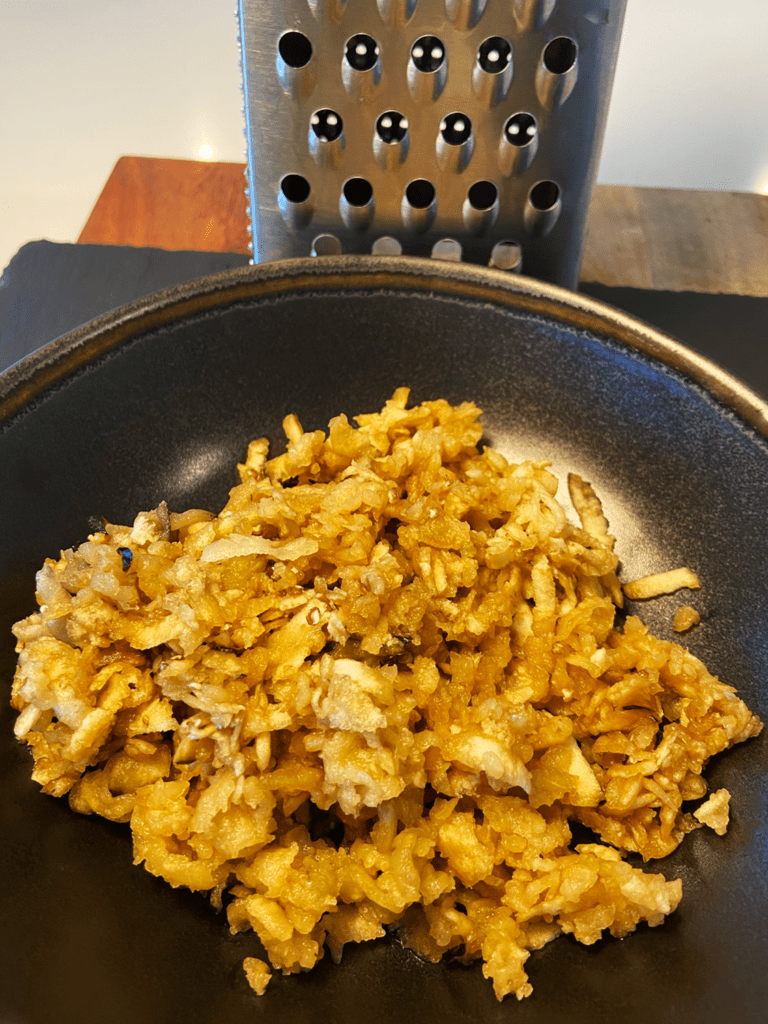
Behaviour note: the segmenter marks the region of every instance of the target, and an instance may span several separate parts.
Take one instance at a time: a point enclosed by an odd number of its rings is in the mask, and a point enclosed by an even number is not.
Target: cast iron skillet
[[[719,757],[708,770],[710,784],[733,792],[731,829],[722,839],[704,828],[692,834],[672,857],[650,868],[684,880],[683,905],[663,926],[585,947],[563,937],[532,956],[527,965],[535,993],[527,1001],[497,1003],[478,966],[427,965],[388,939],[347,950],[340,968],[325,960],[307,975],[274,978],[262,1000],[251,994],[241,970],[242,957],[260,953],[252,933],[234,937],[202,896],[174,889],[132,865],[128,827],[71,813],[66,803],[42,796],[29,778],[30,758],[12,738],[13,714],[5,707],[14,664],[10,625],[34,608],[34,573],[46,557],[86,538],[92,516],[123,523],[165,498],[172,510],[222,506],[249,438],[266,434],[280,447],[282,416],[295,410],[306,428],[324,427],[331,415],[376,410],[398,385],[411,385],[413,399],[475,400],[483,409],[487,440],[512,457],[550,457],[560,478],[571,468],[590,480],[602,496],[623,562],[623,579],[687,563],[704,583],[699,593],[660,599],[635,610],[662,636],[671,636],[671,617],[681,600],[693,600],[703,619],[684,642],[768,721],[768,561],[765,532],[768,497],[768,406],[724,373],[648,327],[593,301],[532,281],[472,267],[404,259],[331,258],[293,261],[228,272],[167,291],[119,310],[51,344],[3,375],[0,428],[2,637],[0,909],[0,1019],[15,1024],[126,1022],[408,1022],[510,1021],[521,1022],[763,1022],[768,1004],[768,745],[765,734]]]

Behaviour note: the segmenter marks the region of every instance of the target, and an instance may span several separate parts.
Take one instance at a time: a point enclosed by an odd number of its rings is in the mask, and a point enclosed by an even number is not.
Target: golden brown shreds
[[[673,629],[677,632],[684,632],[696,625],[700,623],[700,616],[697,610],[689,605],[681,605],[678,609],[674,617],[673,624]]]
[[[684,567],[642,577],[624,584],[623,588],[625,596],[631,600],[647,599],[670,593],[682,588],[698,589],[700,585],[697,575],[687,567]]]
[[[591,484],[581,478],[578,474],[569,473],[567,478],[569,495],[584,530],[606,547],[613,551],[616,539],[608,531],[608,522],[604,514],[602,504]]]
[[[271,972],[269,967],[262,959],[251,957],[246,957],[243,962],[243,968],[249,984],[258,996],[263,995],[271,978]]]
[[[693,812],[693,816],[703,824],[709,826],[719,835],[724,835],[727,831],[729,820],[729,813],[730,795],[729,791],[723,788],[716,791],[702,804]]]
[[[699,821],[681,812],[683,803],[706,795],[702,770],[712,755],[759,732],[762,724],[733,692],[681,646],[653,637],[635,616],[616,630],[618,558],[592,487],[573,477],[569,488],[582,525],[571,524],[556,497],[558,484],[544,459],[513,464],[492,448],[476,449],[482,433],[476,406],[435,401],[407,408],[408,390],[400,388],[380,412],[332,419],[328,431],[305,432],[295,417],[286,418],[286,452],[269,460],[266,440],[253,442],[225,508],[215,517],[196,509],[174,515],[162,507],[138,515],[132,526],[111,525],[43,566],[37,578],[39,611],[14,627],[20,654],[12,693],[17,735],[34,753],[34,780],[81,811],[131,823],[136,861],[174,884],[220,894],[232,884],[228,913],[231,929],[255,928],[274,967],[288,973],[310,968],[328,947],[337,959],[348,941],[367,941],[396,925],[412,948],[435,961],[451,950],[468,962],[480,957],[499,997],[529,994],[524,960],[562,930],[590,943],[605,929],[623,935],[643,919],[655,924],[676,905],[680,886],[629,868],[615,851],[637,851],[647,858],[668,854]],[[582,820],[613,847],[570,847],[572,819]],[[268,970],[253,959],[248,977],[263,991]],[[722,797],[699,810],[722,822]]]

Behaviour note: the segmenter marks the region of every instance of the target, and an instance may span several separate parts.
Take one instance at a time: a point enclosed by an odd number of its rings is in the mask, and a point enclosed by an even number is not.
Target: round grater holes
[[[386,111],[377,119],[375,128],[377,137],[387,145],[392,145],[403,142],[407,135],[409,126],[407,118],[399,112],[395,111]]]
[[[493,247],[489,261],[489,266],[498,269],[508,271],[514,273],[520,273],[522,266],[522,250],[519,244],[511,240],[504,240],[497,243]]]
[[[399,240],[392,236],[382,236],[374,241],[371,251],[372,255],[379,256],[398,256],[402,254],[402,245]]]
[[[538,181],[530,190],[526,202],[524,212],[524,224],[530,233],[538,236],[546,234],[552,229],[560,214],[562,203],[561,189],[556,182],[549,180]]]
[[[345,48],[345,60],[354,70],[363,72],[372,70],[379,59],[380,49],[375,39],[368,34],[358,34],[351,37],[347,42]]]
[[[454,146],[460,146],[469,140],[472,134],[472,122],[467,116],[461,113],[456,112],[448,115],[444,118],[440,125],[440,134],[447,145]]]
[[[295,173],[289,173],[280,180],[278,192],[278,207],[283,218],[291,227],[298,228],[305,226],[311,218],[313,211],[313,206],[310,199],[311,195],[311,187],[309,181],[302,175]]]
[[[313,113],[310,120],[310,127],[317,139],[323,142],[333,142],[340,138],[343,132],[343,120],[337,112],[329,108],[324,108]]]
[[[360,177],[356,177],[347,180],[344,184],[342,192],[344,198],[352,207],[365,207],[373,200],[373,189],[371,184],[367,179]]]
[[[317,235],[311,245],[311,256],[333,256],[342,254],[342,244],[338,237],[329,233]]]
[[[577,57],[577,46],[573,39],[563,36],[554,39],[548,43],[543,52],[543,64],[548,71],[556,75],[563,75],[572,69],[575,65]]]
[[[560,199],[560,190],[558,185],[553,181],[546,180],[539,182],[530,189],[529,198],[532,206],[538,211],[545,212],[552,210]]]
[[[505,71],[511,62],[512,50],[510,43],[501,37],[496,36],[485,40],[479,47],[477,55],[477,62],[481,69],[489,74],[497,75]]]
[[[519,148],[530,145],[534,141],[538,130],[536,118],[532,114],[525,112],[519,112],[508,119],[504,127],[504,135],[509,143]]]
[[[461,262],[463,251],[461,244],[456,239],[450,238],[444,238],[434,243],[431,252],[431,258],[455,262]]]
[[[427,35],[416,40],[411,49],[411,60],[418,71],[427,74],[435,73],[443,64],[445,60],[445,47],[441,40],[435,36]]]
[[[473,184],[468,191],[467,200],[470,206],[475,210],[483,212],[490,210],[496,203],[498,199],[498,188],[492,181],[484,180]]]
[[[429,181],[425,179],[416,179],[409,183],[405,191],[405,197],[409,205],[415,209],[423,210],[428,208],[435,201],[436,195],[435,186]]]
[[[311,190],[310,185],[307,179],[301,175],[297,174],[288,174],[282,180],[280,184],[280,191],[287,201],[293,204],[300,204],[305,202],[309,197]]]
[[[278,41],[278,51],[280,57],[287,67],[295,69],[303,68],[310,62],[313,50],[309,38],[301,32],[295,31],[290,31],[283,34]]]

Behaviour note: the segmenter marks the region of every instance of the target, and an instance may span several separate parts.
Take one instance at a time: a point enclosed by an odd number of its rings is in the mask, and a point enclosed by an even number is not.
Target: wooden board
[[[580,280],[615,286],[768,296],[768,197],[757,194],[597,185],[590,210]],[[78,242],[157,247],[172,250],[248,252],[244,164],[205,162],[126,156],[119,158],[79,238]]]

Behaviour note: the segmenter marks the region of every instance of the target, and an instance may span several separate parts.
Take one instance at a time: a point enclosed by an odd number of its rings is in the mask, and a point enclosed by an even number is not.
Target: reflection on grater
[[[345,253],[401,254],[469,261],[524,273],[571,288],[576,286],[589,202],[598,166],[626,0],[239,0],[239,10],[251,220],[256,263],[285,257]]]

